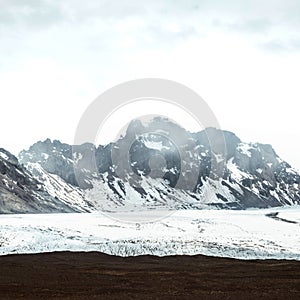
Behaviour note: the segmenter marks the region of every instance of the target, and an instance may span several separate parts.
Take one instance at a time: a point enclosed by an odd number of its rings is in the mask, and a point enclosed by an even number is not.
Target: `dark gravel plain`
[[[300,299],[300,261],[247,261],[200,256],[175,256],[162,258],[149,256],[122,258],[94,252],[84,253],[58,252],[51,253],[28,255],[12,255],[0,257],[0,299],[125,299],[244,299]]]

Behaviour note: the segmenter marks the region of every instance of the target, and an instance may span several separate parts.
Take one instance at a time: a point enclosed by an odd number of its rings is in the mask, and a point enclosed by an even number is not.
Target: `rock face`
[[[78,212],[89,211],[87,202],[83,200],[81,192],[76,195],[76,188],[68,184],[54,174],[50,174],[45,171],[37,164],[27,164],[27,168],[21,165],[16,157],[4,149],[0,149],[0,213],[37,213],[42,212],[47,213],[70,212]]]
[[[270,145],[244,143],[233,133],[210,128],[202,132],[191,134],[166,119],[155,119],[145,126],[137,119],[130,124],[124,137],[109,145],[96,147],[91,144],[73,146],[56,141],[47,140],[35,144],[28,150],[20,152],[19,159],[24,167],[19,166],[16,157],[10,160],[29,178],[32,185],[27,184],[27,179],[19,179],[21,186],[26,186],[31,191],[37,191],[38,181],[43,189],[53,198],[76,210],[90,211],[96,209],[111,211],[121,209],[125,210],[140,209],[169,208],[175,209],[184,208],[199,208],[210,207],[236,209],[260,208],[300,204],[300,176],[289,164],[280,159]]]

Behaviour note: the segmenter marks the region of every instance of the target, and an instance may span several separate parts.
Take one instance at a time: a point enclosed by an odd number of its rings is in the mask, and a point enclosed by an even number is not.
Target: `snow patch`
[[[4,160],[8,160],[9,158],[5,153],[1,152],[0,153],[0,157],[4,159]]]
[[[246,143],[240,143],[237,148],[238,151],[243,154],[249,157],[251,157],[251,155],[252,155],[250,150],[254,149],[254,147]]]

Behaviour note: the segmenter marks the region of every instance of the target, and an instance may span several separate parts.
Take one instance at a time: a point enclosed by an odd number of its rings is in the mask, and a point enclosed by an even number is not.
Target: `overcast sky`
[[[184,84],[196,91],[213,109],[223,129],[234,131],[242,140],[272,144],[279,155],[300,170],[299,113],[300,85],[300,1],[296,0],[201,0],[117,1],[90,0],[86,1],[74,0],[0,0],[0,62],[1,132],[0,145],[16,154],[22,149],[37,141],[48,137],[72,143],[78,121],[88,105],[106,89],[122,82],[138,78],[155,77],[174,80]]]

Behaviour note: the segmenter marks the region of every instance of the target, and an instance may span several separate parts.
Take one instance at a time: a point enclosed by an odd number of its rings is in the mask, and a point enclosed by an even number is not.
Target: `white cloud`
[[[256,0],[236,1],[147,1],[87,1],[71,0],[61,1],[24,1],[1,1],[0,26],[0,91],[2,114],[0,124],[2,129],[1,146],[16,152],[36,141],[47,137],[60,139],[72,143],[78,120],[88,104],[107,88],[124,81],[146,77],[159,77],[176,80],[196,90],[214,110],[223,128],[234,131],[244,139],[248,140],[272,143],[279,154],[300,169],[298,123],[298,106],[300,95],[298,84],[300,65],[299,43],[300,33],[299,1],[260,1]]]

